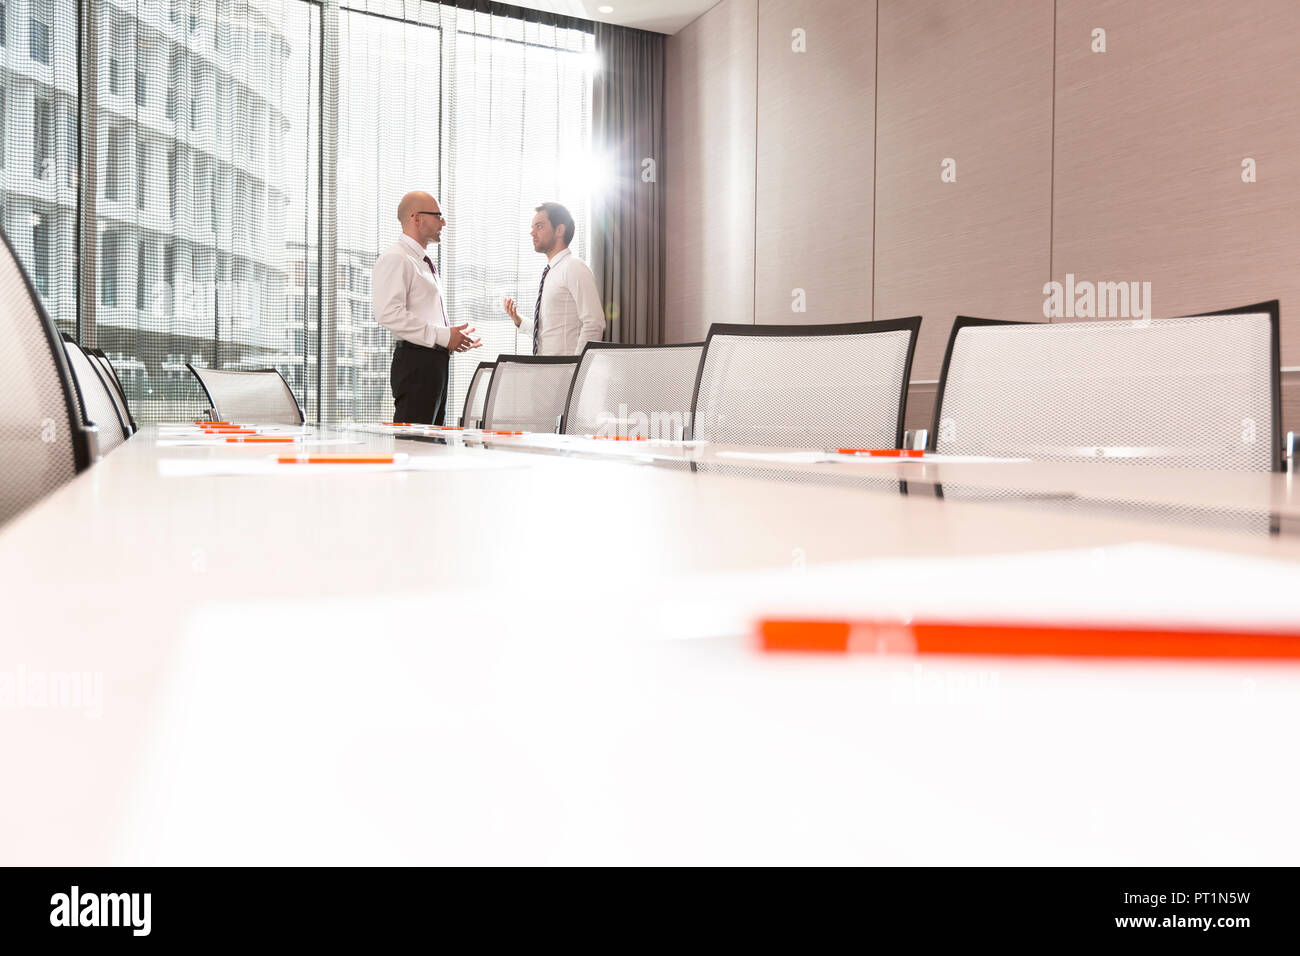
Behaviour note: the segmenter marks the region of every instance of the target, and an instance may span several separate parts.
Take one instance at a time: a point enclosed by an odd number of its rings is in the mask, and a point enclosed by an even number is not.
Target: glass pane
[[[77,208],[76,138],[66,134],[65,117],[75,116],[78,92],[77,71],[77,10],[75,0],[33,0],[23,5],[0,3],[0,222],[59,330],[72,334],[77,332],[76,265]]]
[[[294,262],[302,262],[304,235],[315,229],[315,182],[305,174],[318,147],[319,114],[311,91],[319,80],[319,10],[304,0],[262,0],[249,4],[218,0],[173,0],[172,5],[150,4],[128,8],[100,7],[97,22],[102,91],[97,105],[98,171],[99,306],[95,316],[96,341],[122,373],[134,415],[140,421],[183,420],[198,416],[208,403],[186,366],[280,370],[304,407],[313,389],[303,341],[305,288],[295,282]]]
[[[589,217],[590,87],[594,39],[590,33],[541,26],[480,14],[458,14],[454,66],[447,71],[451,87],[446,93],[447,164],[450,171],[444,200],[453,219],[442,249],[454,316],[474,322],[483,341],[483,348],[453,358],[450,406],[459,415],[476,364],[504,354],[531,354],[531,338],[518,332],[501,310],[502,297],[513,297],[522,316],[532,317],[545,258],[533,251],[529,230],[536,205],[548,200],[563,203],[575,218],[574,256],[588,260]]]
[[[389,379],[394,337],[374,320],[369,282],[376,257],[398,239],[397,205],[406,192],[421,188],[437,196],[440,190],[438,102],[442,31],[435,26],[395,21],[345,10],[340,15],[340,90],[338,167],[336,416],[364,421],[391,420],[393,408]],[[431,261],[438,262],[437,247],[430,248]]]

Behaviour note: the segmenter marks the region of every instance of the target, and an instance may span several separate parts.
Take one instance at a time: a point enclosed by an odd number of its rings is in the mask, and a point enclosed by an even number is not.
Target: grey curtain
[[[664,251],[662,174],[664,131],[664,36],[605,24],[596,24],[596,47],[601,63],[593,81],[593,148],[612,172],[607,188],[593,198],[592,232],[592,267],[600,284],[607,317],[606,339],[629,344],[661,344],[664,340]]]

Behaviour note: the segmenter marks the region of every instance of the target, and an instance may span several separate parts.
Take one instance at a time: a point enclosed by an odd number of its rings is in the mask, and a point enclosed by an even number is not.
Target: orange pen
[[[896,457],[919,458],[924,456],[924,450],[918,449],[866,449],[840,448],[836,450],[839,454],[878,457]]]
[[[838,653],[890,653],[1074,657],[1300,659],[1300,631],[1238,631],[1143,625],[1068,624],[919,621],[764,619],[759,626],[760,649],[767,652]]]

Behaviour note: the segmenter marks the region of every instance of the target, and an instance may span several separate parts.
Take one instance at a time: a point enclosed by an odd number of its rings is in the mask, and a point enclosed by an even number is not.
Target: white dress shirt
[[[543,286],[540,318],[541,326],[538,355],[579,355],[588,341],[598,341],[602,338],[606,323],[599,292],[592,270],[566,247],[551,257],[548,263],[550,269]],[[519,331],[531,340],[533,329],[532,313],[537,301],[533,298],[530,308],[519,309],[521,320]]]
[[[380,254],[373,268],[372,279],[373,310],[377,322],[391,331],[399,338],[422,346],[447,348],[450,338],[450,326],[440,284],[425,259],[428,254],[416,241],[403,233],[399,241]]]

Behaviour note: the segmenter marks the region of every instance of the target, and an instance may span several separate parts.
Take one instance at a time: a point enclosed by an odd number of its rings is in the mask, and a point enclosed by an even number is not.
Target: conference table
[[[1009,616],[1300,633],[1300,497],[1289,475],[987,459],[891,459],[824,451],[359,425],[248,428],[258,435],[215,435],[187,425],[152,425],[0,530],[0,572],[6,608],[0,651],[0,864],[489,863],[743,863],[1292,864],[1300,852],[1293,733],[1300,714],[1300,664],[1293,660],[764,652],[757,637],[763,619],[892,616]]]

